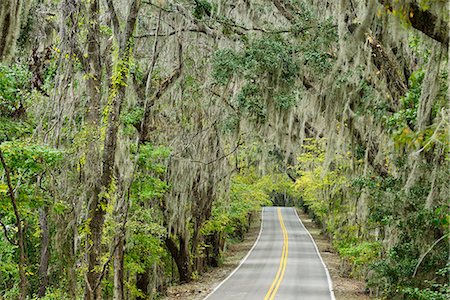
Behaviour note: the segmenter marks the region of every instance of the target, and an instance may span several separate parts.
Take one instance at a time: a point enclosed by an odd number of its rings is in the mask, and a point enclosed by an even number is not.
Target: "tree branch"
[[[429,37],[441,43],[448,48],[449,42],[449,24],[434,14],[429,10],[423,10],[416,2],[412,1],[408,1],[409,9],[407,12],[406,17],[410,23],[412,27],[420,31]],[[391,12],[399,5],[393,2],[398,2],[399,1],[387,0],[378,0],[378,2],[384,6],[387,10]]]
[[[181,75],[182,71],[182,46],[179,42],[179,47],[178,60],[179,66],[165,81],[161,83],[157,90],[153,94],[148,102],[145,106],[143,119],[140,128],[140,142],[142,143],[147,141],[147,137],[149,130],[149,121],[152,108],[156,100],[160,98],[175,82]],[[145,96],[148,97],[148,95]]]
[[[114,32],[117,37],[121,36],[120,35],[120,22],[114,6],[113,1],[114,0],[106,0],[109,11]]]
[[[16,224],[18,231],[18,242],[20,254],[19,266],[20,286],[21,291],[20,292],[20,298],[21,300],[26,298],[27,290],[28,285],[25,273],[25,264],[26,256],[25,258],[24,238],[20,215],[18,208],[14,190],[12,186],[11,180],[10,171],[5,161],[2,150],[0,148],[0,160],[3,167],[4,168],[7,181],[8,190],[11,202],[13,207],[16,220]]]
[[[232,149],[229,153],[222,155],[222,156],[212,160],[206,162],[202,161],[194,160],[189,160],[194,163],[198,163],[206,165],[209,165],[221,160],[231,155],[237,151],[240,146],[244,144],[244,142],[243,141],[239,141],[233,150]]]
[[[282,0],[273,0],[273,2],[276,7],[284,17],[292,23],[295,22],[295,18],[292,12],[293,8],[291,4],[286,2]]]
[[[414,270],[413,277],[412,275],[413,279],[416,275],[419,267],[425,257],[440,241],[449,236],[449,234],[447,233],[433,243],[429,249],[421,256]]]
[[[163,34],[161,33],[147,33],[139,35],[136,35],[135,38],[139,38],[156,37],[156,36],[163,37],[169,37],[174,35],[180,32],[186,32],[201,33],[207,35],[209,35],[208,34],[204,28],[183,28],[179,30],[175,30],[168,33]]]
[[[5,237],[9,243],[10,243],[15,246],[19,245],[11,239],[10,239],[8,235],[8,231],[4,223],[0,221],[0,224],[3,228],[4,233]]]

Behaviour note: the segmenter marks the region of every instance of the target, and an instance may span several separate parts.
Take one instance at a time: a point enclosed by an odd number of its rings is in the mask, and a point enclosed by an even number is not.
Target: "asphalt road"
[[[331,280],[312,238],[299,219],[294,209],[286,207],[264,207],[262,214],[262,226],[257,241],[238,267],[205,298],[209,300],[237,300],[241,299],[252,300],[326,300],[335,299],[331,286]]]

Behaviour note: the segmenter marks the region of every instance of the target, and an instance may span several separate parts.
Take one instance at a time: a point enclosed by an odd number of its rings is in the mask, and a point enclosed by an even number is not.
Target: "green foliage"
[[[283,109],[281,110],[286,110],[296,105],[297,99],[296,101],[296,96],[293,94],[279,94],[274,97],[275,102],[278,108]]]
[[[217,232],[221,232],[225,233],[232,238],[241,239],[250,226],[249,221],[252,215],[259,211],[262,206],[267,206],[272,204],[271,197],[276,193],[285,193],[291,196],[295,194],[291,181],[285,174],[278,173],[262,176],[258,176],[253,168],[248,168],[233,176],[231,182],[229,203],[222,201],[215,202],[212,213],[212,218],[206,222],[202,230],[203,234],[208,235]]]
[[[13,140],[24,137],[31,133],[32,129],[30,125],[27,121],[20,120],[16,120],[9,117],[0,117],[0,141],[8,141]]]
[[[417,259],[411,259],[411,256],[417,256],[417,251],[411,242],[407,242],[399,244],[390,250],[388,254],[388,259],[379,260],[371,264],[370,268],[375,271],[374,276],[372,276],[368,282],[369,286],[377,286],[382,288],[384,293],[388,296],[392,296],[397,294],[399,286],[403,286],[407,284],[406,281],[413,275],[414,268],[417,263]]]
[[[3,152],[8,167],[14,170],[21,170],[29,172],[31,174],[35,174],[55,166],[58,162],[62,160],[62,151],[42,145],[34,144],[29,144],[25,142],[5,142],[0,145],[0,147]]]
[[[333,213],[333,210],[339,207],[338,204],[342,196],[342,189],[348,185],[347,179],[344,172],[347,167],[345,162],[345,158],[337,156],[336,159],[337,164],[334,170],[325,170],[323,165],[325,158],[324,146],[325,140],[306,139],[305,143],[302,147],[304,151],[298,158],[298,178],[295,183],[295,188],[301,196],[304,204],[309,207],[320,220],[324,221],[326,216]]]
[[[151,209],[135,209],[128,223],[129,233],[129,237],[127,240],[127,250],[125,260],[126,268],[132,272],[138,274],[142,274],[147,269],[151,267],[160,260],[165,254],[162,241],[165,235],[165,228],[158,224],[154,211]]]
[[[193,16],[197,19],[201,20],[205,17],[207,16],[210,17],[212,13],[213,9],[213,6],[209,1],[205,0],[195,0],[195,6],[193,10]]]
[[[441,268],[447,259],[448,246],[444,243],[436,245],[427,255],[422,262],[415,278],[413,274],[424,248],[423,243],[431,244],[444,232],[448,231],[448,219],[447,208],[439,206],[435,208],[426,208],[424,201],[429,193],[429,186],[423,180],[410,187],[408,193],[402,188],[404,184],[400,178],[390,177],[384,178],[383,177],[360,177],[353,179],[352,188],[354,192],[365,192],[374,200],[369,202],[368,207],[369,213],[364,227],[389,228],[394,231],[400,233],[393,246],[387,249],[383,247],[377,252],[383,255],[379,258],[373,256],[373,260],[365,262],[371,270],[368,279],[368,286],[381,288],[383,294],[393,299],[397,296],[406,294],[416,299],[426,299],[421,298],[436,292],[436,300],[440,290],[431,284],[424,285],[428,274],[435,272],[437,268]],[[340,242],[334,242],[339,247],[346,246],[344,240],[340,235]],[[359,242],[362,246],[360,239],[352,241]],[[435,284],[443,284],[441,280]]]
[[[3,231],[0,237],[0,298],[5,296],[6,300],[9,297],[14,298],[11,294],[14,290],[16,293],[19,281],[19,274],[16,261],[17,261],[16,251],[17,247],[10,244],[3,236]],[[12,220],[8,220],[2,215],[2,223],[11,223]]]
[[[48,288],[44,297],[34,297],[31,299],[36,300],[68,300],[72,298],[67,294],[67,291],[62,288],[55,288],[51,287],[49,288]]]
[[[249,171],[233,176],[230,189],[230,206],[218,207],[216,213],[221,211],[227,215],[224,216],[218,215],[218,220],[222,220],[221,224],[226,232],[231,236],[241,239],[249,226],[248,219],[250,215],[258,211],[262,206],[269,205],[270,201],[270,194],[261,190],[261,184],[260,180],[253,171]],[[224,223],[225,219],[229,222]]]
[[[223,120],[221,130],[222,128],[223,133],[227,134],[230,133],[235,132],[239,125],[239,116],[236,114],[230,114]]]
[[[354,272],[366,267],[369,264],[378,259],[382,248],[381,242],[363,242],[355,244],[346,246],[342,245],[337,249],[341,257],[349,261],[353,268]]]
[[[299,75],[300,65],[299,61],[296,57],[296,52],[295,45],[282,38],[281,36],[273,35],[269,37],[251,40],[242,51],[236,52],[230,49],[223,49],[216,51],[212,59],[213,69],[213,78],[218,84],[225,85],[235,78],[244,79],[244,83],[240,91],[236,100],[237,106],[252,117],[256,122],[262,122],[266,119],[267,103],[266,98],[275,103],[279,109],[288,109],[296,104],[296,99],[293,89],[293,84]],[[274,92],[268,92],[269,89]]]
[[[55,82],[54,80],[57,74],[58,68],[60,61],[59,61],[61,54],[60,50],[56,48],[55,48],[51,56],[50,61],[46,67],[43,75],[44,79],[43,90],[48,94],[52,93],[51,92],[54,87]],[[76,57],[74,55],[75,65],[80,64],[80,63]]]
[[[425,72],[421,70],[412,73],[409,79],[410,88],[404,97],[401,98],[402,109],[386,119],[386,123],[388,127],[391,131],[396,132],[404,130],[404,128],[414,128],[416,123],[418,106],[421,94],[423,80],[425,75]]]
[[[213,71],[212,75],[216,82],[222,85],[224,85],[228,83],[236,73],[240,70],[241,66],[241,59],[237,53],[231,49],[220,49],[215,52],[212,61]]]
[[[295,45],[277,36],[271,36],[273,37],[252,40],[243,53],[244,69],[248,71],[246,75],[250,78],[256,78],[262,75],[275,75],[277,80],[287,84],[292,84],[299,71],[299,63],[294,56],[295,50]]]
[[[317,72],[321,72],[321,73],[325,72],[330,69],[331,65],[329,58],[330,58],[329,54],[319,51],[312,49],[308,49],[308,50],[304,52],[304,58],[307,64],[313,67],[316,71]]]
[[[260,122],[264,122],[266,118],[267,110],[264,101],[263,95],[258,85],[254,84],[246,84],[242,89],[237,98],[237,102],[240,108],[245,112],[249,113],[253,117],[255,121]]]
[[[22,64],[15,64],[11,66],[0,64],[0,142],[19,138],[30,133],[31,129],[27,119],[25,119],[27,105],[31,95],[31,87],[30,82],[31,78],[31,74],[26,65]]]
[[[410,287],[404,288],[402,292],[407,295],[413,299],[422,300],[447,300],[450,294],[450,283],[449,285],[448,280],[450,273],[450,263],[448,263],[444,268],[440,269],[435,273],[436,277],[432,280],[428,280],[427,283],[430,287],[424,288],[412,288]]]
[[[448,297],[450,293],[450,288],[448,284],[437,284],[439,285],[435,285],[431,288],[419,289],[421,288],[405,288],[403,291],[404,294],[409,296],[411,299],[424,300],[448,300]]]
[[[26,65],[19,64],[15,64],[11,66],[0,64],[0,117],[19,117],[21,113],[20,110],[24,108],[26,98],[30,90],[30,84],[31,74]]]
[[[157,265],[164,267],[164,263],[167,259],[168,254],[164,246],[164,239],[166,235],[166,228],[161,225],[161,217],[158,211],[159,202],[169,188],[169,186],[163,179],[166,169],[164,162],[170,154],[170,149],[162,146],[155,146],[148,143],[141,145],[139,150],[138,167],[132,186],[130,195],[131,205],[129,213],[130,217],[127,223],[127,229],[126,250],[124,259],[125,263],[125,270],[130,273],[129,279],[132,281],[137,274],[142,274],[152,269]],[[142,291],[137,290],[133,282],[128,282],[129,288],[131,294],[135,296],[143,296]]]
[[[170,148],[163,146],[155,146],[148,143],[143,145],[142,145],[140,149],[139,158],[138,162],[140,167],[144,170],[150,172],[155,175],[163,175],[166,169],[164,162],[165,159],[169,157],[171,151]]]

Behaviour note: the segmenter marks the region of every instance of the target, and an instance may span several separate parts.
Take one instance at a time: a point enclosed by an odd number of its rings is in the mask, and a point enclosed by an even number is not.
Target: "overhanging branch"
[[[424,33],[424,34],[448,47],[449,43],[449,24],[434,14],[429,10],[423,10],[417,3],[413,2],[409,2],[408,5],[409,5],[406,16],[412,27]],[[393,3],[399,1],[387,0],[378,0],[378,2],[384,6],[388,11],[392,12],[399,4]]]

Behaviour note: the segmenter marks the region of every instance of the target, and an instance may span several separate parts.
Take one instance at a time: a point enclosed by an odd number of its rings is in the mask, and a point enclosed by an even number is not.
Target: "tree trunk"
[[[209,251],[208,252],[208,265],[212,267],[218,267],[220,262],[221,254],[223,250],[224,246],[224,243],[223,232],[214,232],[213,234],[207,237],[207,243],[211,246]]]
[[[114,78],[121,78],[121,82],[117,82],[113,79],[111,83],[109,105],[109,111],[106,135],[104,142],[102,161],[102,170],[101,175],[94,188],[91,202],[89,208],[89,220],[90,236],[87,237],[92,241],[88,245],[88,263],[87,284],[85,294],[85,300],[101,299],[101,279],[104,274],[99,272],[101,252],[102,231],[106,212],[105,210],[108,203],[108,198],[99,193],[109,191],[114,175],[115,158],[122,103],[125,98],[126,81],[129,73],[129,64],[132,54],[132,35],[134,31],[138,12],[140,8],[141,0],[135,0],[130,3],[130,9],[125,30],[121,36],[120,32],[114,32],[120,36],[117,37],[119,44],[119,63],[122,65],[118,69],[119,74],[115,74]],[[97,45],[94,50],[97,57],[100,52],[98,43],[99,39],[99,4],[97,0],[93,0],[90,5],[91,9],[92,25],[95,34],[92,35],[92,39]],[[115,29],[118,31],[117,20],[117,16],[111,2],[109,8],[115,24]],[[92,120],[99,120],[99,115],[97,109]],[[95,85],[101,80],[99,75],[95,81]],[[95,127],[95,122],[90,123]],[[107,271],[104,267],[102,272]],[[123,282],[123,272],[121,277]],[[99,57],[97,62],[100,63]],[[99,90],[100,86],[96,89]],[[123,296],[123,290],[121,294]]]
[[[78,299],[77,298],[77,279],[76,272],[75,243],[74,245],[76,238],[77,240],[76,226],[73,226],[73,234],[68,242],[67,253],[68,254],[67,261],[68,265],[67,269],[68,287],[68,291],[69,299],[74,300]]]
[[[20,288],[20,292],[19,299],[24,300],[26,299],[28,284],[25,273],[26,259],[24,243],[24,236],[20,214],[18,208],[14,190],[11,182],[10,171],[4,159],[3,153],[0,148],[0,161],[4,168],[7,181],[8,191],[9,196],[11,201],[16,219],[16,225],[18,232],[18,243],[20,255],[19,256],[19,266]]]
[[[100,293],[101,289],[98,287],[100,275],[99,269],[100,267],[101,245],[102,231],[105,215],[105,211],[99,203],[99,196],[100,190],[96,188],[93,193],[88,215],[90,220],[89,225],[90,233],[87,238],[88,239],[87,246],[88,268],[86,278],[87,280],[85,294],[85,299],[88,300],[101,299]]]
[[[149,294],[148,287],[150,283],[150,275],[149,277],[150,270],[148,269],[146,269],[144,273],[140,274],[137,274],[136,283],[136,288],[142,292],[143,293],[143,297],[139,296],[135,299],[140,300],[145,300],[149,298]]]
[[[165,238],[165,243],[175,261],[179,273],[179,277],[180,283],[186,283],[191,281],[192,270],[191,270],[189,249],[187,240],[178,235],[179,243],[179,248],[176,244],[170,237]]]
[[[98,268],[101,249],[101,233],[104,217],[104,210],[99,205],[99,198],[100,188],[94,177],[99,175],[100,171],[98,165],[99,159],[97,142],[100,137],[96,134],[89,144],[88,147],[87,179],[94,188],[88,191],[90,200],[88,209],[89,229],[90,234],[87,235],[86,249],[87,253],[87,272],[86,277],[85,300],[91,300],[98,299],[100,295],[95,291],[99,274]],[[88,50],[88,69],[84,72],[89,75],[87,78],[87,89],[89,97],[87,112],[88,125],[93,132],[97,132],[99,128],[100,112],[101,86],[100,81],[101,77],[100,40],[99,17],[99,4],[98,0],[92,0],[89,4],[89,11]]]
[[[47,216],[48,212],[48,208],[44,207],[39,210],[39,220],[41,232],[41,247],[40,256],[39,277],[39,281],[40,281],[39,285],[38,296],[43,298],[45,295],[48,283],[48,275],[49,253],[49,232]]]
[[[114,292],[113,299],[118,300],[124,300],[124,288],[123,284],[124,278],[124,238],[122,234],[119,234],[116,242],[117,244],[114,255]]]
[[[0,4],[0,29],[1,27],[0,36],[0,61],[6,61],[10,60],[13,55],[16,43],[18,37],[20,32],[21,18],[22,9],[24,4],[24,0],[2,0]]]

